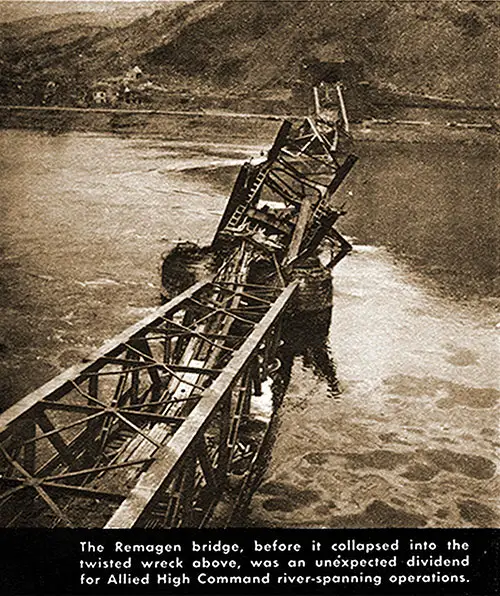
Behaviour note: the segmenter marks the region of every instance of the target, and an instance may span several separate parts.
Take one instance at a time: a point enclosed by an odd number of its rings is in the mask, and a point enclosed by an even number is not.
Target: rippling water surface
[[[298,358],[295,362],[290,386],[279,415],[273,454],[262,485],[252,501],[249,522],[255,525],[312,527],[421,526],[498,526],[498,399],[498,341],[495,335],[495,243],[494,178],[495,147],[487,141],[482,144],[450,144],[360,143],[361,159],[339,198],[349,204],[342,230],[353,239],[355,251],[334,270],[335,305],[330,340],[342,393],[336,397],[321,374]],[[0,186],[3,220],[0,244],[0,340],[2,408],[9,404],[144,315],[158,303],[160,255],[178,238],[208,243],[216,227],[239,164],[248,154],[258,155],[269,139],[198,144],[189,138],[178,141],[76,133],[56,135],[14,130],[0,132]]]
[[[158,304],[161,255],[178,239],[208,243],[213,234],[226,201],[227,171],[233,171],[249,153],[261,151],[259,146],[206,143],[201,147],[188,140],[174,141],[76,133],[56,135],[16,130],[0,130],[0,193],[3,217],[0,244],[0,356],[4,362],[0,373],[1,407],[5,406],[75,362],[109,337],[146,314],[148,309]],[[218,172],[217,181],[210,188],[203,179]]]

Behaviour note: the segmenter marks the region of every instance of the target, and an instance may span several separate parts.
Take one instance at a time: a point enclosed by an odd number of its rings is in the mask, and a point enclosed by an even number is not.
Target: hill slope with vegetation
[[[497,72],[497,46],[499,17],[495,3],[487,0],[436,0],[432,2],[324,0],[210,1],[200,0],[196,2],[174,3],[122,26],[106,26],[74,20],[41,30],[40,26],[29,28],[23,20],[0,27],[0,81],[0,100],[4,103],[39,103],[42,89],[52,80],[58,87],[57,103],[74,105],[83,102],[87,92],[96,82],[122,76],[133,67],[139,67],[153,87],[172,93],[183,90],[198,96],[232,94],[257,98],[272,96],[286,98],[297,83],[313,81],[318,74],[318,65],[347,61],[355,65],[355,78],[374,88],[402,94],[416,94],[449,98],[475,104],[491,104],[498,101]]]

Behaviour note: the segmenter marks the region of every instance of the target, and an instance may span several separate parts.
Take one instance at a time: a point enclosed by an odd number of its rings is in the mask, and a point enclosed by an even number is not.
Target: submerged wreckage
[[[165,260],[162,277],[165,302],[155,312],[110,341],[83,362],[66,371],[0,415],[0,527],[221,527],[235,522],[247,503],[255,484],[273,413],[283,394],[291,359],[307,340],[299,331],[319,322],[321,329],[328,329],[331,306],[331,269],[350,251],[350,244],[332,227],[343,213],[333,196],[357,160],[351,149],[349,128],[340,86],[334,90],[336,108],[320,110],[320,91],[315,90],[316,114],[296,123],[284,121],[266,158],[243,164],[210,248],[203,249],[187,244],[179,245]]]

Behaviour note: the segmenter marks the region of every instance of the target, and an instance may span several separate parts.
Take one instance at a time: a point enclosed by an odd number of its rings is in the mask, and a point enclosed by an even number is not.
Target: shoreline
[[[295,119],[302,117],[299,115],[279,115],[260,113],[244,113],[210,109],[204,110],[144,109],[104,108],[90,108],[76,107],[54,106],[33,106],[11,105],[0,105],[0,110],[8,111],[63,112],[85,113],[106,114],[113,115],[118,114],[141,115],[159,115],[189,117],[204,117],[208,116],[217,117],[250,119],[281,120],[285,118]]]
[[[277,124],[285,119],[296,120],[305,117],[299,114],[275,114],[205,110],[190,111],[182,110],[87,108],[52,106],[0,106],[0,129],[30,129],[41,130],[54,135],[72,131],[96,132],[132,135],[166,135],[177,138],[189,135],[202,141],[230,134],[239,139],[252,137],[265,139],[273,136]],[[498,136],[498,124],[495,118],[484,121],[445,120],[440,115],[438,119],[401,119],[396,117],[388,119],[367,119],[352,124],[351,129],[356,141],[425,143],[434,142],[490,143],[496,141]]]

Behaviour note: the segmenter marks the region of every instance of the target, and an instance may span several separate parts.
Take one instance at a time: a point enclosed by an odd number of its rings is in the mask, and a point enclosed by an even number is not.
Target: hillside
[[[289,87],[295,79],[304,77],[309,65],[319,61],[349,60],[361,65],[365,77],[372,82],[390,83],[400,89],[479,101],[492,101],[496,95],[498,14],[494,3],[441,0],[430,2],[381,2],[368,0],[357,2],[294,1],[288,2],[272,1],[228,2],[201,21],[185,27],[181,36],[167,44],[163,44],[143,57],[147,65],[160,71],[167,67],[182,75],[208,78],[214,86],[237,87],[261,90],[277,87]]]
[[[497,72],[497,47],[499,19],[496,3],[485,0],[438,0],[422,2],[363,0],[359,1],[245,0],[201,1],[171,4],[122,26],[107,26],[76,22],[40,31],[40,26],[31,30],[21,21],[0,28],[0,56],[1,102],[6,103],[35,103],[47,81],[56,81],[59,91],[57,103],[74,103],[83,100],[86,91],[98,81],[121,76],[130,68],[138,65],[156,87],[172,92],[187,90],[194,95],[235,95],[259,98],[290,98],[291,90],[298,84],[312,84],[325,63],[348,61],[352,66],[350,75],[357,83],[362,80],[373,88],[457,99],[476,104],[490,104],[498,101]],[[23,29],[22,36],[15,33],[15,26]],[[161,95],[156,94],[155,101],[161,101]]]

